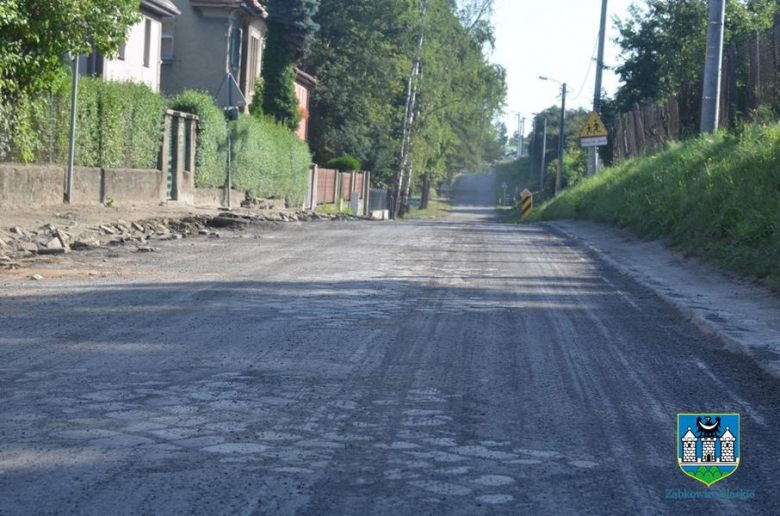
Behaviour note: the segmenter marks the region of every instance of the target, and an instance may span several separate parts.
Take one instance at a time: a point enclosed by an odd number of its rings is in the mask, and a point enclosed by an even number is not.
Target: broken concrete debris
[[[38,255],[56,255],[76,251],[92,250],[108,246],[137,245],[139,252],[156,252],[147,243],[152,240],[177,240],[197,235],[221,239],[221,234],[213,230],[220,228],[242,228],[256,222],[270,222],[274,223],[331,220],[357,220],[357,218],[344,214],[323,214],[310,211],[286,212],[270,211],[271,204],[258,203],[250,205],[255,209],[242,210],[242,212],[224,211],[216,215],[192,215],[177,219],[164,218],[130,222],[122,220],[89,226],[84,226],[71,222],[65,227],[46,224],[35,230],[26,229],[16,226],[9,228],[7,234],[0,229],[0,255],[16,258]]]

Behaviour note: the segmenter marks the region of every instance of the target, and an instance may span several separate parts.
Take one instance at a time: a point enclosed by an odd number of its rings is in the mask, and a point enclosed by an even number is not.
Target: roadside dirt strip
[[[56,256],[25,271],[0,271],[0,513],[4,516],[51,515],[381,515],[654,514],[777,514],[777,472],[780,465],[780,382],[743,353],[735,353],[698,329],[656,293],[611,265],[579,241],[545,225],[506,225],[495,220],[493,177],[481,176],[462,180],[451,218],[402,222],[258,222],[217,237],[154,242],[159,252],[139,253],[127,246]],[[749,492],[751,498],[679,499],[667,497],[670,490],[705,491],[704,485],[682,473],[676,460],[677,412],[741,413],[741,464],[736,472],[707,491]]]

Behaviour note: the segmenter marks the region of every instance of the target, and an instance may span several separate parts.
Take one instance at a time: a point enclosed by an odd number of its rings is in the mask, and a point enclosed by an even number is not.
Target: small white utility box
[[[353,215],[356,216],[360,215],[360,194],[357,192],[352,192],[350,195],[350,209]]]

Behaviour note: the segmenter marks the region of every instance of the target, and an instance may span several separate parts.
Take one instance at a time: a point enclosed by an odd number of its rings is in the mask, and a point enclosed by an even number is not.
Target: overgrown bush
[[[284,198],[290,207],[302,204],[307,191],[311,156],[308,145],[302,141],[284,125],[279,124],[268,118],[261,119],[251,116],[242,116],[233,124],[233,186],[238,189],[248,191],[252,196],[267,198]]]
[[[99,78],[80,78],[77,106],[77,123],[75,163],[81,166],[102,167],[156,168],[162,142],[165,101],[145,85],[104,81]],[[0,145],[0,160],[9,161],[63,164],[67,162],[69,149],[71,100],[71,78],[65,76],[50,84],[50,89],[32,101],[20,96],[13,106],[6,106],[7,118],[2,124],[8,127],[10,132],[4,145]]]
[[[342,172],[357,171],[361,169],[361,163],[354,157],[350,155],[345,155],[340,157],[332,159],[327,163],[326,168],[330,169],[334,169]]]
[[[213,98],[208,94],[191,90],[188,90],[175,97],[171,104],[172,109],[194,114],[199,117],[197,140],[195,186],[202,188],[220,188],[224,186],[226,181],[227,151],[227,122],[223,110],[217,106]]]

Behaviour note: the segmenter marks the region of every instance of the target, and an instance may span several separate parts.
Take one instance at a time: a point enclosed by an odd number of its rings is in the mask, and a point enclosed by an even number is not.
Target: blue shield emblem
[[[740,464],[740,414],[696,413],[698,414],[678,414],[677,423],[677,457],[680,468],[689,476],[709,486],[733,474]]]

